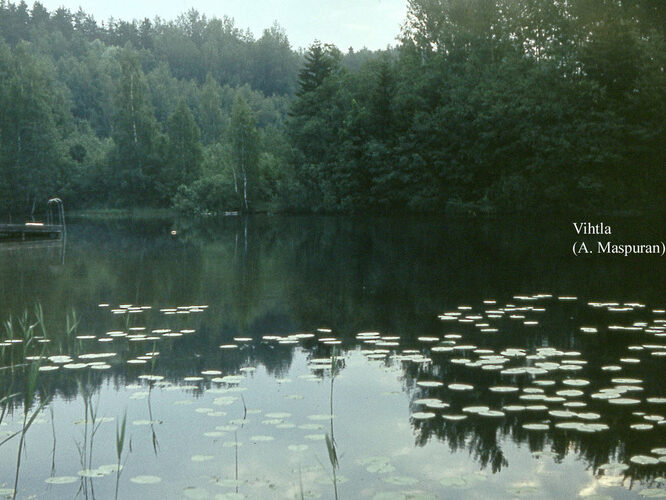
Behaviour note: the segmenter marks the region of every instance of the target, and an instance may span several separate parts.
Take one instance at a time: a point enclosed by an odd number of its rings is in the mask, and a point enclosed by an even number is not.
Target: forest
[[[228,18],[210,18],[192,9],[173,20],[96,20],[85,12],[0,1],[0,222],[19,221],[40,211],[49,197],[58,196],[72,209],[129,208],[172,208],[188,214],[214,215],[226,212],[351,213],[443,213],[488,214],[581,211],[624,213],[663,210],[666,181],[664,149],[666,1],[655,0],[406,0],[408,13],[394,46],[378,51],[338,47],[315,39],[307,49],[295,50],[277,22],[257,37]]]

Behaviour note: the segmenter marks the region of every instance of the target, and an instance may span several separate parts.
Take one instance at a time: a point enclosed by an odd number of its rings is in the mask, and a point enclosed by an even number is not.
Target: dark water
[[[277,217],[234,218],[212,221],[149,219],[96,221],[79,218],[70,224],[65,246],[11,249],[0,247],[0,320],[9,322],[0,345],[3,417],[0,426],[0,444],[0,490],[10,495],[17,482],[17,498],[114,498],[118,483],[118,498],[479,498],[628,498],[666,493],[666,382],[666,314],[664,257],[653,255],[572,255],[574,241],[584,241],[596,251],[598,241],[647,244],[666,240],[662,221],[626,219],[603,221],[612,227],[612,236],[577,235],[570,220],[539,221],[491,219],[394,218],[376,219]],[[119,476],[116,438],[127,415]],[[16,463],[23,427],[25,451]],[[33,399],[29,387],[31,365],[35,377]]]

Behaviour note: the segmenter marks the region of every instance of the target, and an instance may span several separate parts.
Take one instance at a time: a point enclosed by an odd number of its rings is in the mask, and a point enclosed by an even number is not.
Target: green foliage
[[[189,186],[181,185],[178,189],[173,202],[173,206],[180,211],[187,213],[198,215],[215,215],[222,214],[226,211],[235,211],[238,207],[238,195],[234,189],[233,181],[227,177],[222,175],[213,175],[215,176],[206,177],[199,179]]]
[[[222,88],[209,72],[202,87],[199,102],[199,122],[201,127],[203,143],[208,144],[217,142],[222,139],[228,120],[223,111],[222,106]]]
[[[158,170],[162,161],[158,126],[148,101],[145,77],[137,53],[128,45],[117,55],[121,73],[117,82],[114,101],[115,113],[113,120],[113,137],[116,151],[111,156],[111,167],[119,185],[117,201],[123,203],[130,203],[134,200],[141,199],[154,202],[157,197],[156,182],[159,178]]]
[[[464,212],[517,212],[565,210],[575,207],[597,210],[656,207],[657,193],[664,188],[663,154],[656,142],[663,134],[663,33],[646,15],[651,3],[629,6],[626,2],[576,3],[541,0],[409,0],[402,45],[395,57],[391,52],[362,64],[355,73],[336,72],[327,66],[323,47],[315,43],[306,56],[297,96],[292,105],[289,130],[297,176],[304,189],[303,209],[329,211],[436,211],[465,206]],[[642,105],[649,102],[655,106],[652,112]]]
[[[67,119],[67,111],[62,107],[63,97],[62,87],[56,82],[54,69],[49,60],[35,53],[29,43],[20,42],[13,49],[0,41],[0,96],[2,111],[0,119],[0,176],[4,179],[0,188],[0,209],[7,212],[20,211],[29,214],[34,213],[36,200],[45,198],[54,190],[66,164],[60,142],[62,131],[58,126],[60,121]]]
[[[254,114],[241,94],[239,93],[232,109],[231,118],[231,129],[230,133],[231,147],[232,167],[235,179],[238,175],[238,190],[241,194],[241,209],[249,211],[250,198],[254,199],[253,195],[257,189],[259,150],[259,138]]]
[[[201,175],[201,164],[203,160],[203,152],[200,140],[200,131],[189,108],[183,99],[181,100],[176,109],[171,115],[167,122],[168,148],[165,166],[162,170],[161,176],[157,182],[162,186],[162,190],[166,196],[173,192],[178,185],[191,183]]]
[[[173,21],[111,21],[100,26],[82,10],[74,14],[63,7],[51,13],[41,6],[0,2],[0,218],[3,222],[37,215],[49,196],[60,196],[69,207],[175,207],[193,213],[266,210],[330,212],[457,211],[614,210],[663,208],[660,195],[666,185],[663,154],[665,105],[664,2],[605,0],[409,0],[400,46],[386,51],[350,50],[344,55],[333,45],[315,41],[304,54],[292,51],[285,30],[274,24],[257,39],[227,18],[209,18],[192,9]]]

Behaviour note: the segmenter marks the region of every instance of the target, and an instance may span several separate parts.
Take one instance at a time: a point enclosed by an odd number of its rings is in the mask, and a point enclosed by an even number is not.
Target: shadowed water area
[[[0,248],[0,402],[0,494],[18,498],[323,498],[615,498],[666,497],[666,306],[662,256],[572,255],[575,240],[649,243],[666,239],[660,221],[615,219],[612,236],[577,236],[571,220],[541,221],[415,217],[411,218],[256,217],[201,221],[163,219],[76,219],[69,225],[66,243],[33,248]]]

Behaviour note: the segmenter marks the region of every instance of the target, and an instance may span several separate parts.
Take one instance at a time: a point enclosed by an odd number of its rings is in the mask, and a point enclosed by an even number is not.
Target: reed
[[[25,446],[25,438],[27,432],[45,405],[45,401],[41,401],[36,410],[29,417],[30,411],[35,401],[37,385],[38,371],[39,363],[32,363],[30,369],[24,389],[23,398],[23,418],[22,427],[20,431],[20,437],[17,455],[15,478],[14,484],[13,499],[17,498],[16,497],[19,481],[22,452]]]
[[[122,420],[120,424],[116,423],[116,441],[117,463],[116,477],[115,492],[115,499],[117,500],[118,496],[119,486],[119,480],[122,467],[121,463],[124,447],[125,446],[126,432],[127,410],[125,410]]]
[[[338,371],[337,362],[336,349],[333,348],[331,356],[331,372],[330,395],[330,435],[327,433],[325,437],[329,460],[332,470],[332,477],[334,489],[334,498],[338,500],[337,479],[337,469],[339,468],[339,464],[335,438],[334,439],[333,408],[334,381]]]
[[[83,441],[76,443],[80,458],[80,462],[83,470],[87,471],[92,468],[94,444],[95,437],[101,425],[101,421],[98,421],[98,414],[99,398],[93,402],[94,392],[89,388],[90,378],[87,383],[79,382],[79,392],[82,396],[84,406],[83,433]],[[91,478],[82,475],[82,483],[79,491],[83,491],[84,496],[88,498],[88,486],[90,486],[90,494],[94,499],[94,487]]]
[[[151,358],[149,375],[152,376],[148,379],[149,387],[147,401],[150,424],[152,443],[154,453],[157,457],[159,447],[159,443],[154,426],[154,421],[153,417],[151,396],[155,381],[151,378],[154,374],[157,358],[155,354],[156,350],[156,345],[153,341],[152,350],[153,355]]]

